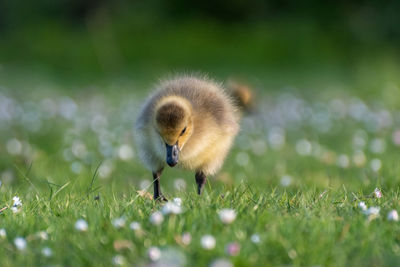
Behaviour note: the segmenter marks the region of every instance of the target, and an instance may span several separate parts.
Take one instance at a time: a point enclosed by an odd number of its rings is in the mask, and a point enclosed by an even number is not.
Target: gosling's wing
[[[154,94],[148,98],[146,102],[143,106],[136,121],[134,129],[134,140],[136,145],[137,151],[138,156],[148,169],[154,172],[159,170],[164,164],[163,160],[165,153],[165,149],[158,135],[155,130],[152,126],[152,121],[154,102]]]

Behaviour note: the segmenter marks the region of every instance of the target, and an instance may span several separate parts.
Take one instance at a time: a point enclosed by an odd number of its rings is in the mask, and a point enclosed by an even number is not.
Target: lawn
[[[348,90],[354,83],[309,88],[293,86],[292,82],[277,88],[268,87],[268,77],[260,77],[254,87],[258,99],[255,112],[244,115],[240,134],[221,172],[208,180],[204,194],[200,197],[195,194],[194,174],[170,168],[165,170],[161,180],[162,190],[169,200],[168,204],[154,202],[150,197],[152,192],[151,175],[139,162],[132,138],[133,124],[140,105],[151,87],[151,82],[125,82],[120,80],[90,88],[67,90],[53,82],[42,83],[34,90],[16,90],[21,81],[3,84],[0,96],[0,266],[7,266],[237,266],[275,266],[283,265],[306,266],[394,266],[400,263],[400,228],[397,212],[400,208],[398,154],[400,143],[399,80],[391,78],[374,82],[379,89],[368,95],[368,88]],[[364,84],[371,78],[366,74]]]

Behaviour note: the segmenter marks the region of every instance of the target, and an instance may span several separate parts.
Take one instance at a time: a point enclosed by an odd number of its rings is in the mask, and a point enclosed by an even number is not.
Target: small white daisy
[[[141,228],[141,227],[140,223],[139,223],[135,221],[130,224],[130,229],[135,230],[140,230]]]
[[[216,242],[215,238],[211,235],[203,235],[200,241],[202,247],[207,250],[211,250],[215,248]]]
[[[366,211],[367,210],[367,206],[364,201],[360,201],[362,202],[359,202],[358,206],[361,210]]]
[[[375,197],[377,198],[381,198],[382,196],[382,192],[377,188],[375,188],[374,193]]]
[[[182,199],[180,198],[174,198],[173,201],[176,205],[181,206],[182,204]]]
[[[9,140],[8,140],[6,144],[6,148],[9,154],[14,155],[18,155],[22,153],[23,149],[22,143],[18,140],[14,138]]]
[[[25,239],[26,238],[20,237],[16,237],[14,240],[14,245],[15,245],[17,249],[22,251],[26,249],[27,243]]]
[[[162,211],[162,212],[164,215],[173,214],[178,214],[182,213],[182,209],[180,205],[179,205],[174,202],[168,202],[163,206]]]
[[[6,230],[4,228],[0,228],[0,236],[1,238],[5,238],[7,235]]]
[[[123,217],[119,217],[121,218],[116,218],[112,220],[112,225],[117,229],[123,228],[125,225],[126,219]]]
[[[229,224],[233,222],[236,218],[236,211],[232,209],[222,209],[224,210],[220,210],[218,213],[220,220],[225,224]]]
[[[297,153],[301,156],[307,156],[311,154],[312,152],[312,145],[308,140],[304,139],[300,140],[296,143],[296,149]]]
[[[336,164],[341,168],[348,168],[350,163],[350,160],[348,156],[344,154],[338,156]]]
[[[397,221],[399,220],[399,216],[397,211],[395,210],[393,210],[389,212],[387,216],[388,220],[393,221]]]
[[[257,234],[253,234],[251,237],[251,241],[254,243],[260,243],[260,239],[261,240],[259,235]]]
[[[211,263],[209,267],[232,267],[234,266],[232,262],[227,259],[221,258],[219,258],[217,259],[212,262]]]
[[[379,215],[380,209],[379,207],[372,207],[368,208],[368,209],[364,211],[364,214],[368,215],[377,216]]]
[[[382,165],[382,163],[380,159],[374,158],[376,159],[372,159],[370,163],[370,165],[371,169],[375,172],[377,172],[381,169]]]
[[[126,261],[125,260],[124,256],[120,255],[117,255],[113,257],[112,260],[113,265],[121,266],[125,264]]]
[[[290,185],[292,181],[292,177],[289,175],[283,175],[281,178],[280,182],[282,186],[286,187]]]
[[[47,232],[43,231],[41,231],[37,233],[36,236],[42,240],[48,240],[48,236]]]
[[[43,256],[47,257],[51,257],[53,253],[52,252],[51,248],[47,247],[45,247],[41,250],[43,251],[41,252]]]
[[[88,224],[85,220],[81,219],[80,219],[76,221],[75,226],[76,230],[83,232],[88,230]]]
[[[18,213],[19,212],[19,208],[17,207],[12,206],[11,209],[12,212],[14,213]]]
[[[246,166],[250,162],[250,158],[248,154],[245,152],[239,152],[236,156],[236,161],[238,165],[242,166]]]
[[[13,206],[22,206],[22,203],[19,197],[18,196],[14,196],[13,199]]]
[[[241,247],[239,243],[235,242],[231,243],[230,243],[226,246],[225,250],[228,255],[232,256],[236,256],[240,253],[240,249]]]
[[[12,212],[15,213],[19,212],[20,208],[21,206],[22,208],[22,203],[19,197],[18,196],[14,196],[13,199],[13,204],[11,208]]]
[[[181,239],[183,244],[185,245],[189,245],[191,243],[192,237],[190,233],[186,232],[184,234],[183,232]]]
[[[159,248],[157,247],[150,247],[148,251],[148,256],[150,260],[154,262],[154,261],[158,261],[159,260],[161,256],[161,252]]]
[[[124,144],[125,145],[121,145],[118,150],[118,155],[121,160],[127,161],[131,160],[134,156],[134,154],[133,150],[130,145]]]
[[[151,214],[149,219],[151,223],[155,225],[159,225],[163,222],[164,218],[163,214],[161,212],[157,211]]]

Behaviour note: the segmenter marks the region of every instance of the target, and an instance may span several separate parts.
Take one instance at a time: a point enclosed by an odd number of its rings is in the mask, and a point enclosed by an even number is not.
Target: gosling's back
[[[139,127],[144,124],[150,123],[154,114],[154,108],[160,100],[168,96],[181,96],[188,100],[193,106],[194,111],[199,114],[210,115],[216,122],[228,127],[229,128],[238,128],[238,121],[239,117],[237,113],[238,110],[230,96],[224,90],[222,86],[210,80],[197,78],[192,76],[183,76],[168,80],[163,81],[157,86],[156,90],[149,98],[145,104],[141,112],[136,125]]]

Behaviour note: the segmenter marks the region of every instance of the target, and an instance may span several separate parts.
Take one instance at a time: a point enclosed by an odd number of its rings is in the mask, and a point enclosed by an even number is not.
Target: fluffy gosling
[[[161,192],[159,179],[166,164],[172,167],[177,166],[184,169],[194,171],[198,195],[202,193],[208,175],[213,175],[220,169],[239,129],[239,105],[244,99],[240,99],[240,95],[247,95],[247,93],[240,93],[237,88],[232,91],[232,96],[239,99],[232,99],[219,85],[207,79],[190,76],[182,76],[159,83],[157,90],[149,97],[140,112],[135,126],[135,137],[139,156],[148,169],[152,171],[154,188],[154,199],[168,201]]]

